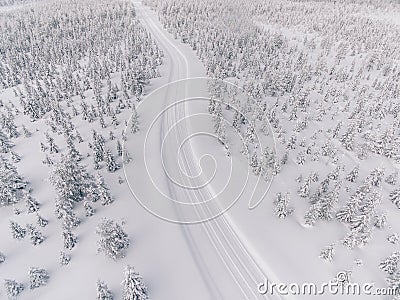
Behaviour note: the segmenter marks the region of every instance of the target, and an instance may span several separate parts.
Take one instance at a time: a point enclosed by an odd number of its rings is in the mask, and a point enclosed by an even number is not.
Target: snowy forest
[[[0,299],[96,299],[100,300],[189,299],[284,299],[257,293],[257,284],[266,278],[287,282],[323,282],[334,278],[338,272],[345,272],[347,282],[374,282],[376,287],[398,290],[397,294],[374,294],[373,299],[399,300],[400,294],[400,3],[393,0],[269,0],[144,0],[140,2],[121,0],[0,0]],[[209,130],[215,141],[201,144],[196,151],[212,149],[215,161],[232,161],[240,173],[250,169],[250,181],[260,177],[265,197],[249,210],[247,206],[250,197],[246,192],[228,196],[239,200],[229,210],[200,224],[181,224],[154,217],[137,197],[146,197],[167,211],[155,190],[148,190],[145,181],[165,187],[174,197],[200,201],[204,184],[195,185],[195,172],[177,171],[196,187],[185,193],[163,182],[172,178],[167,165],[180,165],[180,158],[171,163],[161,153],[169,130],[183,120],[191,122],[190,107],[168,114],[169,101],[178,101],[181,94],[169,97],[173,86],[163,95],[156,94],[171,83],[190,78],[209,78],[206,101],[192,108],[210,116]],[[217,175],[206,192],[216,203],[225,201]],[[189,132],[175,148],[169,149],[171,161],[191,136]],[[158,115],[166,116],[152,141],[150,133]],[[144,145],[150,135],[152,143],[149,151]],[[191,169],[191,158],[185,158],[186,168]],[[152,168],[159,171],[157,176],[148,175]],[[229,181],[241,181],[237,173]],[[196,123],[182,126],[195,129]]]

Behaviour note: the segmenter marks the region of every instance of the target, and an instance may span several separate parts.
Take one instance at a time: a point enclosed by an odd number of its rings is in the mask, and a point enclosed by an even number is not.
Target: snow
[[[56,193],[49,180],[50,167],[43,164],[44,154],[39,150],[47,128],[44,118],[34,122],[20,113],[15,120],[19,130],[24,123],[33,134],[28,139],[22,135],[12,140],[15,145],[13,149],[23,159],[15,166],[32,188],[32,196],[40,202],[40,215],[50,221],[46,227],[38,227],[35,214],[27,214],[24,202],[16,206],[22,209],[22,215],[15,215],[12,207],[0,207],[0,251],[7,258],[0,265],[0,282],[10,279],[23,283],[25,287],[17,299],[92,299],[96,297],[96,285],[99,279],[106,284],[116,299],[122,299],[125,266],[131,265],[140,273],[152,299],[310,299],[310,296],[261,295],[256,288],[267,278],[270,282],[322,284],[331,280],[341,271],[351,271],[351,279],[357,282],[374,282],[377,287],[386,287],[384,275],[378,268],[380,262],[399,247],[387,241],[388,236],[400,231],[397,209],[386,197],[395,188],[384,182],[380,188],[384,200],[378,210],[386,213],[391,226],[383,230],[374,229],[372,241],[363,248],[347,249],[340,242],[350,230],[340,222],[319,222],[311,228],[304,225],[304,215],[310,206],[307,200],[296,195],[300,184],[295,181],[301,173],[304,178],[314,171],[318,171],[320,180],[310,186],[313,193],[322,179],[337,166],[328,156],[299,167],[292,153],[286,166],[270,181],[254,175],[246,157],[240,153],[242,136],[227,123],[227,136],[231,149],[230,157],[215,135],[212,116],[208,112],[210,93],[207,86],[215,81],[209,79],[206,68],[193,49],[167,31],[159,20],[157,13],[140,2],[134,1],[137,17],[164,53],[163,63],[159,68],[161,76],[151,80],[145,91],[145,97],[135,105],[139,116],[139,131],[131,134],[129,125],[125,128],[124,120],[131,122],[131,111],[127,109],[118,114],[119,126],[102,129],[97,121],[90,126],[78,116],[71,119],[85,141],[76,145],[83,156],[82,162],[91,174],[102,173],[115,201],[107,206],[91,202],[96,211],[92,217],[86,217],[82,204],[78,204],[78,216],[83,222],[74,230],[79,242],[70,253],[71,261],[65,266],[60,265],[60,252],[63,248],[61,221],[54,216]],[[91,141],[92,129],[107,137],[111,129],[120,140],[122,129],[126,131],[127,141],[122,144],[132,157],[132,161],[113,173],[107,172],[105,165],[98,171],[94,169],[87,142]],[[393,171],[400,168],[391,160],[375,154],[363,161],[352,151],[346,150],[338,140],[333,140],[346,174],[360,164],[360,175],[356,184],[343,180],[339,202],[335,209],[340,208],[374,167],[381,167]],[[95,230],[104,218],[115,220],[127,234],[130,242],[121,258],[114,260],[97,251],[99,237]],[[303,40],[297,36],[312,35],[309,31],[302,32],[297,28],[283,28],[260,17],[253,20],[261,30],[277,32],[289,40],[292,47]],[[45,238],[43,242],[34,246],[27,237],[19,241],[12,238],[9,227],[10,219],[21,225],[32,224],[42,232]],[[293,212],[282,220],[274,215],[276,194],[287,192],[290,196],[289,205],[295,207]],[[50,276],[46,285],[30,290],[29,271],[31,267],[44,268]],[[336,125],[333,120],[321,123],[311,119],[309,126],[301,135],[308,138],[318,129],[322,129],[321,140],[327,135],[326,130]],[[284,149],[276,135],[266,136],[258,130],[257,134],[263,147],[268,146],[281,156]],[[0,98],[5,103],[12,102],[19,108],[19,101],[11,88],[0,90]],[[332,262],[327,262],[319,257],[323,248],[333,244],[335,252]],[[228,87],[236,90],[243,99],[247,98],[242,89],[225,82]],[[321,97],[316,92],[310,96],[312,105],[317,105]],[[320,49],[309,50],[309,56],[317,61]],[[121,74],[112,74],[112,83],[121,83]],[[107,146],[115,153],[116,142],[107,139]],[[389,17],[386,13],[375,18],[386,18],[395,24],[396,17]],[[54,136],[56,144],[63,145],[63,136]],[[361,299],[363,296],[340,296],[340,299]],[[5,290],[0,287],[0,299],[6,299]],[[288,124],[289,137],[291,128],[288,120],[282,118],[282,124]],[[325,58],[331,64],[334,60],[334,53]],[[4,12],[11,13],[20,7],[13,6]],[[337,296],[326,294],[323,299],[336,299]],[[269,97],[268,102],[273,103],[277,97]],[[387,299],[371,295],[370,299]],[[228,96],[222,101],[231,101]]]

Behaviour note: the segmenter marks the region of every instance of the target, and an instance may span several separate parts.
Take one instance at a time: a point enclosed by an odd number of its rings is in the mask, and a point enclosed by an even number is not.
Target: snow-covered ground
[[[116,299],[123,299],[124,267],[133,265],[143,278],[151,299],[310,299],[311,295],[284,295],[259,292],[260,283],[314,283],[318,287],[343,274],[355,283],[374,283],[374,288],[386,288],[388,283],[399,287],[400,262],[395,261],[390,277],[379,267],[381,262],[399,249],[398,208],[389,200],[399,181],[389,184],[385,179],[399,168],[398,95],[391,86],[398,77],[397,54],[384,47],[382,61],[376,56],[380,48],[368,51],[371,41],[360,28],[354,34],[365,39],[365,45],[358,45],[342,25],[338,36],[326,37],[337,28],[328,26],[330,18],[354,18],[376,30],[376,22],[390,23],[385,28],[390,36],[398,32],[398,7],[392,3],[384,10],[362,2],[339,6],[328,2],[288,1],[272,3],[236,1],[146,1],[151,6],[135,1],[124,10],[121,1],[91,1],[86,2],[42,2],[0,7],[1,32],[0,41],[4,40],[0,78],[4,86],[0,93],[3,132],[13,146],[0,154],[16,166],[18,173],[29,183],[25,191],[40,202],[39,214],[50,222],[46,227],[38,227],[36,214],[27,212],[25,194],[17,204],[0,206],[0,251],[6,258],[0,265],[0,281],[12,279],[26,286],[17,299],[96,299],[96,280],[104,281]],[[88,175],[102,174],[114,201],[105,206],[85,195],[72,209],[82,222],[71,230],[79,241],[72,249],[66,249],[62,226],[65,216],[58,219],[54,213],[63,191],[51,178],[57,168],[62,169],[62,155],[71,154],[71,141],[83,157],[77,164],[86,167]],[[98,252],[98,226],[105,217],[117,221],[128,235],[130,244],[122,257],[114,260]],[[33,245],[28,235],[20,241],[11,236],[10,220],[22,225],[34,224],[46,238],[38,245]],[[368,148],[368,138],[380,145],[377,136],[391,131],[392,157],[387,157]],[[46,286],[30,289],[29,272],[30,267],[45,268],[50,276]],[[338,212],[357,196],[361,199],[348,223],[339,221]],[[33,18],[34,29],[45,28],[33,33],[22,26],[9,34],[14,15],[18,18]],[[335,295],[325,292],[322,299],[394,299],[393,296]],[[360,224],[367,224],[365,235],[349,241],[359,244],[347,248],[344,238]],[[37,118],[26,103],[34,103],[43,98],[51,108]],[[275,202],[279,193],[288,194],[292,213]],[[334,250],[331,262],[321,259],[321,251],[331,244]],[[105,152],[99,153],[93,130],[104,137]],[[358,165],[360,174],[351,183],[345,176]],[[72,256],[68,265],[60,265],[60,250]],[[13,38],[26,33],[27,46],[19,42],[13,47]],[[46,134],[53,138],[60,152],[43,149],[52,144]],[[93,216],[85,216],[84,202],[96,210]],[[380,229],[377,219],[384,214],[388,224]],[[56,45],[39,52],[48,38]],[[59,49],[75,49],[77,57],[67,51],[58,57]],[[114,157],[120,168],[108,173]],[[317,207],[327,199],[332,199],[332,207]],[[26,63],[7,70],[13,60]],[[246,120],[238,125],[233,124],[240,113]],[[140,131],[132,131],[136,113]],[[46,38],[47,25],[57,33]],[[0,299],[7,299],[5,288],[0,287]],[[333,14],[324,16],[317,13],[326,8]],[[348,141],[340,138],[358,131]],[[248,146],[248,158],[243,153],[243,143]],[[63,10],[72,12],[72,17],[63,17]],[[9,188],[1,176],[2,191]],[[58,22],[70,27],[63,33]],[[20,70],[31,70],[31,79]],[[14,121],[19,135],[12,135]],[[23,124],[32,135],[24,136]],[[272,69],[279,79],[268,77]],[[43,64],[46,54],[52,65]],[[47,156],[55,165],[43,163]],[[106,156],[94,163],[97,154]],[[323,212],[333,216],[322,219]],[[29,55],[19,57],[18,50]],[[278,219],[277,213],[289,213]],[[76,131],[83,137],[79,143]],[[87,31],[79,22],[89,26]],[[63,42],[57,45],[56,36]]]

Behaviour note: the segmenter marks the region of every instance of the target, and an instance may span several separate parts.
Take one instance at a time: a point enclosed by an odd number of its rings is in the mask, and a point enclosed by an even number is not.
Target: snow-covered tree
[[[293,213],[294,209],[290,206],[289,205],[289,194],[287,193],[283,194],[279,193],[278,192],[276,200],[274,201],[275,207],[275,215],[279,217],[280,218],[284,218]]]
[[[27,232],[31,241],[32,244],[35,245],[41,244],[44,240],[45,239],[41,232],[34,226],[31,224],[27,224],[26,229],[27,227]]]
[[[96,175],[96,186],[97,196],[101,203],[101,204],[105,206],[110,204],[114,201],[111,195],[109,190],[104,181],[104,179],[98,172]]]
[[[109,172],[114,172],[120,168],[120,167],[116,161],[114,156],[110,150],[107,150],[106,153],[106,160],[107,168]]]
[[[131,123],[130,128],[131,133],[137,133],[139,130],[139,119],[138,114],[134,106],[133,107],[132,116],[130,122]]]
[[[1,252],[0,253],[0,264],[3,263],[6,259],[5,255]]]
[[[46,285],[49,279],[50,278],[48,273],[45,269],[41,269],[36,267],[31,267],[29,271],[30,287],[30,289],[33,289]]]
[[[327,261],[331,262],[333,260],[335,253],[334,244],[332,244],[324,248],[321,252],[319,257]]]
[[[400,209],[400,188],[396,189],[391,192],[390,191],[389,197],[390,201]]]
[[[5,206],[11,205],[17,203],[23,196],[23,190],[27,185],[22,178],[18,173],[15,167],[4,157],[0,155],[0,207]]]
[[[64,242],[64,248],[70,250],[74,248],[77,242],[77,237],[73,234],[71,230],[67,229],[64,229],[62,234]]]
[[[134,267],[132,267],[128,265],[125,269],[125,278],[122,284],[123,284],[123,300],[144,300],[148,299],[148,292],[147,288],[144,283],[142,277],[135,271]]]
[[[299,188],[298,192],[299,196],[305,198],[309,196],[310,192],[311,179],[309,177]]]
[[[385,259],[379,264],[379,268],[386,272],[387,274],[391,275],[395,273],[399,266],[400,256],[400,252],[398,251],[394,251],[390,256]]]
[[[22,227],[17,223],[13,221],[10,221],[10,227],[12,235],[13,238],[19,240],[23,239],[26,235],[26,229]]]
[[[6,292],[6,293],[10,300],[11,299],[15,299],[24,289],[24,285],[14,280],[5,279],[4,281],[4,285]]]
[[[69,264],[70,260],[71,260],[71,256],[68,254],[62,251],[60,253],[60,257],[59,259],[60,265],[64,266]]]
[[[85,215],[88,217],[93,216],[95,212],[95,209],[91,206],[89,201],[85,201],[84,203]]]
[[[357,166],[346,176],[346,180],[347,180],[351,182],[355,182],[357,180],[359,173],[359,166]]]
[[[98,280],[97,283],[97,294],[96,299],[99,300],[112,300],[114,299],[113,296],[112,292],[111,292],[106,284],[102,281]]]
[[[105,218],[98,226],[96,232],[100,236],[100,240],[98,242],[98,251],[103,253],[107,256],[115,260],[116,260],[125,256],[125,250],[130,246],[130,241],[127,234],[120,225],[113,220]]]
[[[38,214],[36,215],[37,217],[37,224],[41,227],[46,227],[48,225],[49,221]]]
[[[39,209],[39,205],[40,205],[38,201],[36,200],[35,200],[29,193],[25,195],[25,200],[27,208],[27,212],[29,213],[33,213],[38,211]]]

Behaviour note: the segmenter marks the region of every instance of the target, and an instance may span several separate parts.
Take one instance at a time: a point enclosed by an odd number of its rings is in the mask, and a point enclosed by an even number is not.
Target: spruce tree
[[[123,300],[144,300],[148,299],[148,293],[147,288],[144,283],[142,277],[135,271],[134,267],[132,267],[128,265],[125,270],[125,278],[122,284],[123,284]]]
[[[1,252],[0,253],[0,264],[4,262],[5,262],[6,258],[4,254]]]
[[[35,227],[33,225],[29,224],[27,224],[27,231],[32,244],[35,245],[41,244],[44,240],[45,239],[41,232]]]
[[[7,296],[10,298],[8,299],[15,299],[24,289],[24,285],[14,280],[5,279],[4,282],[4,284]]]
[[[13,238],[19,240],[23,239],[26,235],[26,229],[22,227],[17,223],[13,221],[10,221],[10,227]]]
[[[62,251],[60,253],[60,260],[59,258],[60,265],[64,266],[69,264],[70,260],[71,260],[71,256],[68,254]]]
[[[110,150],[107,150],[106,155],[106,160],[107,168],[109,172],[114,172],[120,168],[120,167],[116,161],[114,156]]]
[[[98,251],[103,253],[107,256],[115,260],[116,260],[125,256],[125,250],[129,247],[130,243],[128,236],[124,231],[120,225],[114,221],[106,218],[99,224],[95,232],[100,236],[100,240],[98,242]]]
[[[45,269],[40,269],[36,267],[31,267],[29,271],[30,287],[30,289],[33,289],[46,285],[49,279],[49,275]]]
[[[98,199],[102,202],[100,203],[105,206],[110,204],[114,201],[111,195],[109,190],[104,181],[104,179],[98,172],[96,175],[96,181],[97,195]]]
[[[96,299],[99,300],[112,300],[114,299],[112,294],[107,285],[102,281],[98,280],[97,283],[97,294]]]

